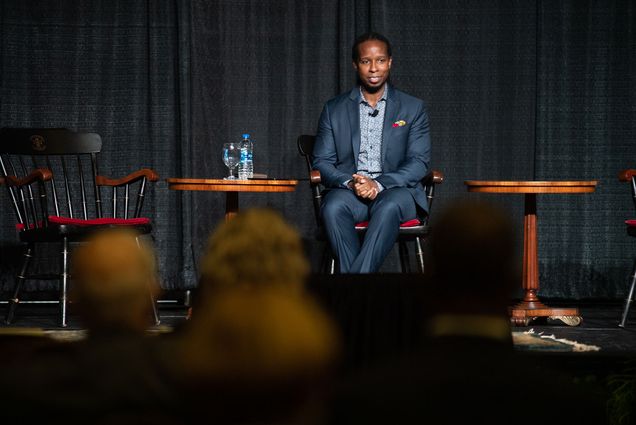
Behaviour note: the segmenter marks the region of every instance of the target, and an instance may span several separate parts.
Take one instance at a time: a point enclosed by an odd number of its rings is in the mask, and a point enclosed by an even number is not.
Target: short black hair
[[[379,33],[373,32],[368,32],[361,35],[356,38],[352,47],[352,58],[353,62],[358,62],[360,56],[359,49],[359,45],[366,41],[375,40],[382,42],[386,45],[387,49],[388,56],[392,58],[392,50],[391,45],[388,39],[383,35]]]

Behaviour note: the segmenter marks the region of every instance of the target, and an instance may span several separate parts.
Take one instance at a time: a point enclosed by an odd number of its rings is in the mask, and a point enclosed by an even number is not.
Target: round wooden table
[[[582,319],[577,308],[552,308],[545,305],[540,301],[537,294],[539,289],[537,243],[537,229],[536,194],[569,194],[594,192],[598,181],[478,181],[470,180],[465,182],[468,192],[525,194],[524,230],[523,274],[522,285],[524,292],[523,300],[511,308],[511,320],[514,325],[526,326],[533,319],[539,317],[549,317],[558,318],[566,324],[573,326],[580,324]]]
[[[198,178],[167,178],[168,188],[172,190],[193,191],[214,191],[226,193],[226,198],[225,219],[229,220],[238,213],[238,192],[291,192],[295,190],[298,180],[292,180],[262,179],[246,180],[204,179]]]

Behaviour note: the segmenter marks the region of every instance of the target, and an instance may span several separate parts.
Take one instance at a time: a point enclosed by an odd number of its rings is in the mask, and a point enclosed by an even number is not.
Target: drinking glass
[[[240,149],[238,143],[224,143],[222,151],[222,156],[224,164],[228,167],[229,171],[229,175],[223,179],[236,179],[233,172],[234,168],[238,165],[240,158]]]

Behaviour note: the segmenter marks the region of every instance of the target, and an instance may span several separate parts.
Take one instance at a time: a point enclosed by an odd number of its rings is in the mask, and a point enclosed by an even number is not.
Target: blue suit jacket
[[[409,189],[417,205],[428,212],[427,198],[420,180],[429,172],[430,152],[431,148],[428,115],[423,101],[400,91],[391,86],[388,92],[383,129],[383,139],[381,152],[382,174],[375,179],[386,188],[405,187]],[[349,92],[340,95],[330,100],[325,104],[320,119],[313,154],[313,167],[320,171],[323,185],[327,188],[340,187],[356,173],[360,144],[359,103],[359,89],[356,87]],[[405,125],[396,125],[400,121],[404,121]]]

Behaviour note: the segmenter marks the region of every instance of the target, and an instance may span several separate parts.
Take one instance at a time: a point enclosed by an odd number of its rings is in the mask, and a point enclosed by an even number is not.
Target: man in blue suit
[[[352,49],[353,68],[357,70],[359,86],[328,101],[325,105],[320,118],[313,155],[313,166],[320,171],[323,183],[327,189],[323,200],[321,214],[331,246],[338,260],[340,273],[370,273],[378,270],[397,239],[400,224],[418,217],[418,210],[427,213],[428,206],[421,180],[429,171],[430,149],[429,122],[424,102],[400,91],[388,84],[392,59],[390,42],[382,34],[368,33],[357,38]],[[368,228],[362,244],[355,231],[355,224],[368,220]]]

